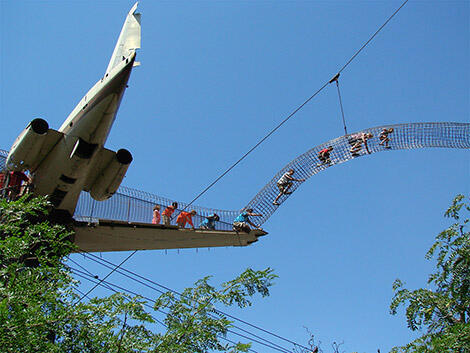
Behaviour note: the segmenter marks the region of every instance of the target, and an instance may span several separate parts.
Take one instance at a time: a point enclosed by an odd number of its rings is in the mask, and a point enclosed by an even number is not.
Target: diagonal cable
[[[185,210],[197,200],[201,196],[206,192],[222,178],[228,173],[260,145],[268,138],[291,118],[308,103],[326,87],[331,81],[327,81],[312,95],[308,98],[298,107],[281,122],[259,141],[239,159],[234,163],[224,172],[218,177],[202,191],[190,202],[185,206],[183,210]],[[409,0],[405,0],[402,4],[384,23],[362,46],[359,50],[357,50],[354,54],[338,72],[338,74],[342,72],[377,35],[390,21],[401,9]]]

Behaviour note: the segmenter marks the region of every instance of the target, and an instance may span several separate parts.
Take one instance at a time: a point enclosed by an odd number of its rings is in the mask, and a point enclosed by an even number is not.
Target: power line
[[[252,324],[220,310],[214,308],[214,312],[224,315],[259,330],[271,335],[279,339],[292,344],[303,348],[308,349],[307,347],[271,332],[262,328]],[[171,292],[185,298],[181,293],[152,280],[138,274],[132,271],[122,268],[122,270],[146,281],[159,287],[163,288],[167,291]],[[83,254],[85,258],[88,258],[108,268],[103,262],[108,263],[109,265],[116,266],[111,262],[100,258],[93,254],[84,252]],[[130,276],[124,274],[120,271],[117,272],[141,284],[158,292],[163,293],[165,292],[148,285]]]
[[[136,250],[133,252],[124,260],[118,265],[102,279],[93,287],[89,290],[86,294],[79,298],[79,300],[73,304],[71,305],[74,306],[77,304],[85,297],[89,294],[99,285],[106,279],[121,266],[131,257],[138,251]]]
[[[72,262],[73,263],[77,266],[79,267],[91,276],[95,278],[96,279],[98,279],[98,276],[93,274],[84,267],[79,264],[79,263],[75,261],[69,256],[68,255],[67,260]],[[81,292],[79,293],[82,294],[83,297],[87,297],[88,299],[88,296]],[[65,265],[69,267],[71,266]]]
[[[238,318],[222,311],[217,309],[212,310],[218,314],[224,315],[261,331],[289,343],[303,348],[308,350],[308,348],[300,344],[283,337]],[[197,301],[191,298],[189,298],[178,292],[172,289],[131,271],[124,268],[120,268],[125,272],[129,273],[136,277],[140,278],[159,287],[163,288],[167,291],[178,295],[181,297],[192,300]],[[112,268],[104,263],[106,263],[113,266],[117,266],[112,263],[93,254],[84,252],[83,256],[108,268]],[[126,274],[119,270],[117,270],[117,274],[118,273],[141,284],[162,294],[166,293],[161,290],[147,284],[133,277]],[[246,332],[245,330],[235,325],[234,327],[241,330]],[[252,333],[251,334],[256,337],[264,340],[264,339]],[[275,343],[269,342],[273,345]],[[284,349],[286,348],[280,347]]]
[[[145,297],[126,289],[114,284],[108,285],[110,283],[106,281],[106,282],[99,282],[93,279],[89,278],[90,277],[94,278],[94,276],[91,276],[84,272],[73,268],[69,266],[73,273],[78,276],[82,278],[105,288],[115,293],[119,293],[118,291],[111,287],[114,286],[129,293],[140,297],[147,300],[152,301],[152,299]],[[150,315],[155,321],[164,326],[167,327],[163,322],[154,317],[155,316]],[[82,292],[77,288],[74,288],[79,292],[84,295],[83,296],[88,298],[88,295],[87,295]],[[145,303],[144,304],[144,305],[151,309],[155,310],[153,307]],[[161,310],[156,310],[166,315],[168,314]],[[107,284],[104,287],[103,283]]]
[[[94,279],[94,276],[82,271],[69,267],[74,273],[80,277],[89,281],[96,284],[96,286],[101,286],[116,293],[119,293],[114,289],[110,287],[115,287],[122,291],[129,293],[133,295],[138,296],[151,302],[155,304],[155,300],[141,295],[140,294],[128,289],[105,280],[99,282]],[[285,353],[291,353],[292,351],[287,349],[272,342],[256,335],[239,327],[232,326],[252,336],[254,336],[250,337],[244,335],[229,329],[226,331],[228,332],[241,337],[252,341],[265,346],[272,349]],[[161,324],[168,328],[166,325],[154,317],[152,315],[152,318]],[[156,310],[166,315],[172,316],[172,315],[163,311],[158,309]],[[261,339],[262,341],[255,340],[253,337],[255,337]],[[218,336],[221,338],[227,340],[224,336]],[[153,307],[143,304],[146,306],[151,308],[155,310]],[[229,342],[234,343],[233,340]],[[252,350],[250,351],[257,352]],[[102,285],[105,284],[106,286]]]
[[[138,293],[123,287],[115,284],[108,281],[103,281],[99,282],[90,278],[95,278],[94,276],[69,266],[70,269],[78,276],[98,285],[108,289],[116,293],[120,293],[111,287],[112,285],[120,290],[147,300],[150,302],[155,303],[155,300],[142,295]],[[270,341],[255,335],[234,325],[234,327],[262,340],[269,343],[266,344],[233,331],[229,329],[226,331],[242,337],[249,339],[258,343],[285,353],[289,353],[290,351]],[[157,311],[168,316],[172,316],[171,314],[164,311],[158,308]],[[152,315],[152,318],[161,324],[168,328],[168,326],[154,317]],[[143,304],[152,310],[156,310],[153,307],[147,304]],[[278,346],[280,349],[276,348],[272,346]],[[220,338],[225,339],[224,337],[220,336]]]

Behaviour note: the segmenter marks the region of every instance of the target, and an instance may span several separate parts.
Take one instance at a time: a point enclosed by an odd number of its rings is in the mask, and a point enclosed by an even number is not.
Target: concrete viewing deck
[[[165,249],[199,248],[212,247],[237,246],[246,246],[258,241],[259,237],[269,233],[261,230],[254,229],[249,233],[219,230],[209,230],[197,229],[194,231],[190,229],[180,229],[176,226],[169,226],[132,222],[105,220],[100,219],[98,223],[76,222],[74,226],[75,233],[74,240],[80,251],[93,252],[123,251]]]

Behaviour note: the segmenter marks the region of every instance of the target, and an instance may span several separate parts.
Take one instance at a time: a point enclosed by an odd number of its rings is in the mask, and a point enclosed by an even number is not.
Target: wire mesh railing
[[[262,216],[256,218],[256,223],[263,224],[280,206],[273,204],[279,194],[278,203],[281,204],[303,183],[299,182],[293,182],[288,194],[280,193],[277,182],[288,170],[293,169],[295,178],[305,180],[331,166],[346,162],[357,157],[382,151],[433,147],[452,148],[470,148],[470,123],[409,123],[376,127],[340,137],[315,147],[293,160],[277,173],[255,196],[243,209],[251,208]],[[174,200],[127,187],[121,186],[111,198],[105,201],[96,201],[92,199],[89,193],[82,192],[73,217],[77,220],[91,222],[95,222],[99,219],[110,219],[131,222],[151,223],[153,206],[160,205],[162,210],[172,204]],[[216,230],[231,230],[233,220],[242,211],[238,210],[223,210],[190,205],[198,213],[193,218],[194,225],[198,227],[205,217],[215,213],[219,215],[220,221],[216,222]],[[327,161],[319,159],[319,152],[331,145]],[[0,169],[3,170],[8,152],[0,150]],[[178,207],[173,216],[173,220],[180,211],[187,208],[188,204],[178,201]],[[394,129],[386,136],[387,142],[379,137],[385,129]],[[371,133],[371,137],[366,138],[366,144],[360,137]]]
[[[153,212],[153,207],[160,204],[162,212],[165,207],[172,204],[175,200],[170,199],[127,187],[121,186],[115,194],[110,199],[103,201],[97,201],[91,198],[90,194],[85,192],[81,194],[75,211],[74,218],[81,221],[96,222],[96,220],[101,218],[132,222],[151,223]],[[232,230],[232,221],[237,215],[239,211],[231,211],[201,207],[192,205],[190,208],[195,210],[197,214],[192,217],[194,225],[197,227],[206,217],[215,213],[220,216],[220,221],[216,222],[216,229],[223,230]],[[187,204],[183,202],[178,201],[178,208],[173,215],[173,220],[184,209],[186,209]]]

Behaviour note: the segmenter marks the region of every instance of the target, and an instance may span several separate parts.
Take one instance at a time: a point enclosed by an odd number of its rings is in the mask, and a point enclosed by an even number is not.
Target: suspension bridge
[[[470,123],[437,122],[439,123],[414,123],[379,126],[342,136],[314,147],[296,158],[275,174],[271,180],[242,208],[235,210],[228,210],[191,205],[192,209],[196,210],[197,214],[194,218],[196,228],[205,217],[215,213],[219,215],[220,219],[216,224],[216,229],[223,231],[232,230],[232,223],[236,216],[246,209],[253,209],[255,213],[262,214],[255,220],[260,225],[266,222],[285,200],[305,182],[294,182],[289,190],[289,194],[282,194],[279,199],[279,205],[272,204],[279,192],[277,183],[283,174],[291,169],[295,171],[295,177],[306,180],[320,172],[333,166],[375,153],[396,150],[427,148],[449,148],[466,149],[470,148]],[[176,214],[189,207],[187,203],[127,187],[121,186],[111,198],[105,201],[94,201],[87,192],[82,192],[74,215],[74,220],[91,223],[95,223],[103,219],[128,222],[151,223],[153,206],[157,204],[163,207],[169,206],[174,201],[178,201],[179,208]],[[361,134],[372,134],[367,143],[367,149],[364,145],[357,154],[351,152],[351,138]],[[319,151],[331,146],[328,164],[319,159]],[[387,144],[381,144],[380,135],[384,129],[394,129],[388,136],[389,140]],[[0,150],[0,169],[4,168],[7,151]]]

